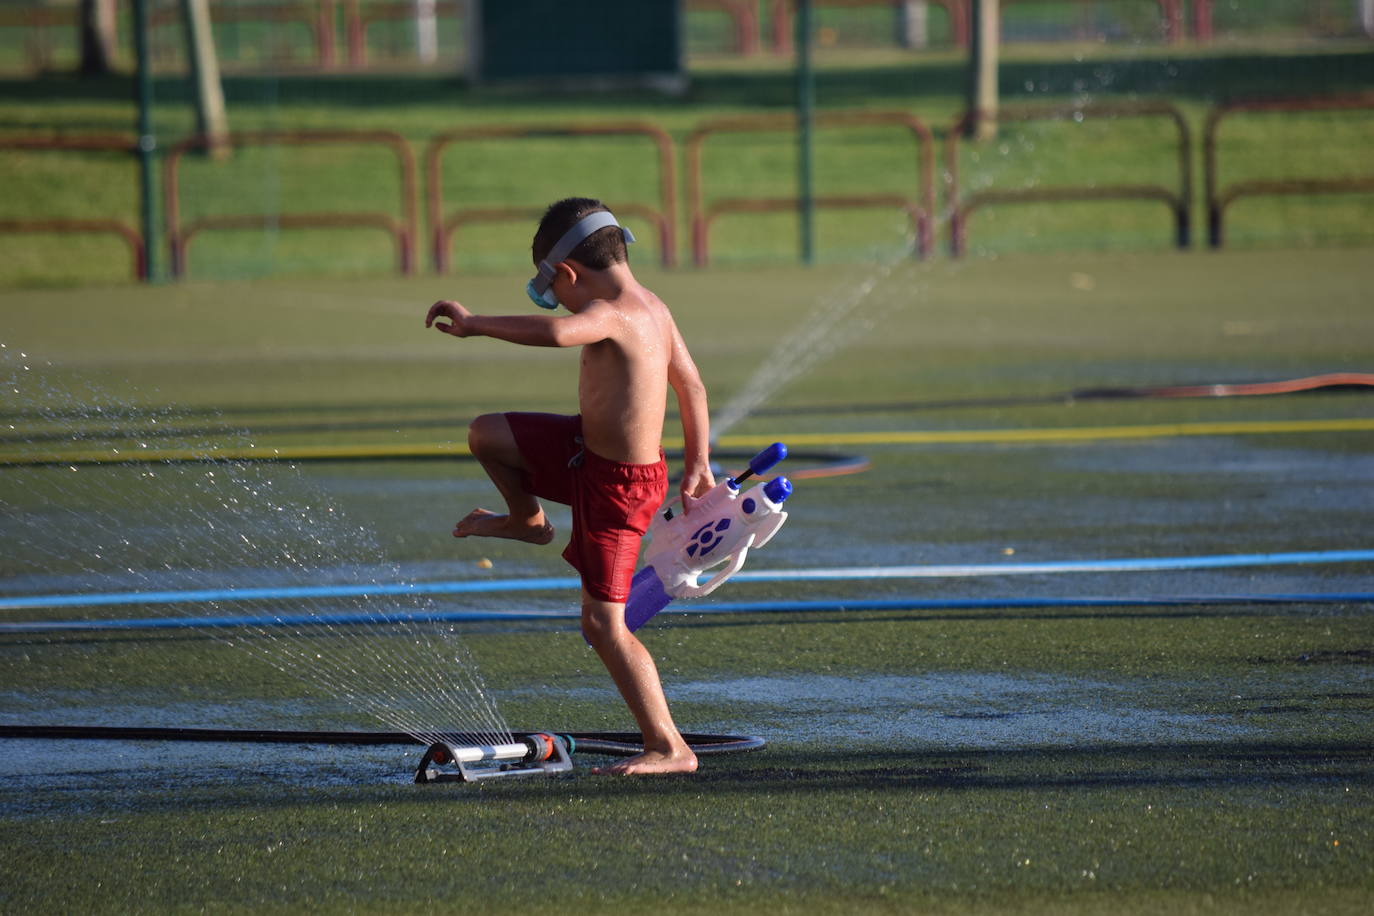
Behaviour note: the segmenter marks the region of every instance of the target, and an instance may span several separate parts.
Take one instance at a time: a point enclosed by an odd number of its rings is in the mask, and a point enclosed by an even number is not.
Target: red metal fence
[[[771,40],[772,51],[779,54],[791,52],[793,39],[792,11],[795,0],[770,0]],[[970,45],[971,27],[971,0],[930,0],[933,4],[942,7],[949,19],[952,42],[956,47],[966,48]],[[1184,38],[1184,0],[1137,0],[1158,7],[1162,34],[1168,42],[1177,42]],[[1211,40],[1211,4],[1206,0],[1192,0],[1194,37],[1200,40]],[[814,0],[817,6],[838,7],[878,6],[895,7],[900,0]],[[1038,0],[1001,0],[1005,3],[1034,3]]]
[[[960,256],[965,250],[968,219],[975,210],[990,205],[1114,200],[1119,199],[1157,200],[1169,207],[1174,219],[1175,245],[1185,249],[1191,244],[1191,134],[1186,120],[1178,109],[1169,103],[1140,103],[1105,103],[1076,107],[1035,107],[1002,109],[997,116],[998,122],[1095,118],[1100,117],[1162,117],[1170,119],[1177,130],[1179,181],[1177,189],[1145,184],[1083,185],[976,191],[961,196],[959,188],[959,144],[973,118],[973,112],[966,113],[951,127],[946,138],[946,178],[948,186],[949,236],[952,256]]]
[[[771,50],[779,55],[792,52],[794,35],[793,14],[794,0],[769,0]],[[953,43],[960,48],[968,48],[970,40],[970,12],[968,0],[930,0],[934,4],[941,7],[949,18]],[[895,7],[894,0],[816,0],[817,6],[841,7],[878,6]]]
[[[926,125],[914,116],[903,112],[827,112],[816,115],[816,124],[821,127],[854,127],[895,126],[909,130],[916,142],[914,197],[893,192],[815,196],[814,202],[818,207],[839,208],[879,207],[900,208],[908,212],[917,241],[917,251],[923,257],[929,254],[932,243],[931,223],[935,205],[933,135]],[[800,202],[797,196],[732,198],[716,200],[708,207],[703,202],[702,147],[709,135],[720,133],[771,132],[795,131],[797,124],[795,115],[781,114],[741,118],[726,118],[705,121],[690,134],[685,145],[688,218],[691,229],[692,259],[695,266],[706,266],[709,262],[709,231],[714,218],[726,212],[776,212],[799,209]]]
[[[311,35],[318,65],[323,69],[335,65],[335,0],[297,0],[297,2],[235,4],[215,3],[212,8],[212,20],[217,25],[230,23],[253,22],[271,23],[278,26],[293,22],[301,24]],[[180,3],[169,7],[153,10],[149,16],[149,26],[182,28],[184,14]]]
[[[186,152],[208,148],[206,137],[192,137],[176,144],[167,151],[164,175],[164,208],[173,277],[183,276],[187,266],[187,249],[192,238],[203,230],[260,228],[271,222],[284,228],[327,228],[370,227],[379,228],[394,238],[400,272],[408,274],[414,271],[417,183],[414,155],[408,142],[398,134],[385,131],[302,130],[230,133],[226,142],[233,147],[249,145],[383,145],[395,153],[401,176],[401,220],[386,212],[319,212],[276,214],[239,214],[206,216],[183,225],[180,216],[179,164]]]
[[[1138,0],[1139,4],[1148,3],[1158,7],[1160,19],[1160,26],[1163,37],[1170,42],[1180,41],[1184,36],[1184,17],[1183,12],[1184,4],[1183,0]],[[1002,0],[1002,3],[1026,3],[1043,2],[1043,0]],[[969,0],[957,0],[965,6],[969,6]],[[1194,6],[1197,7],[1197,0],[1194,0]]]
[[[759,10],[757,0],[687,0],[688,10],[717,10],[723,12],[730,17],[734,32],[734,49],[737,54],[750,55],[759,51]]]
[[[146,245],[142,233],[126,222],[112,218],[42,218],[38,219],[0,219],[0,233],[11,234],[50,233],[64,234],[75,233],[117,234],[127,243],[131,251],[134,277],[138,279],[147,278]],[[110,135],[80,135],[57,137],[0,137],[0,149],[35,151],[79,151],[128,153],[130,166],[137,168],[137,144],[132,138]]]
[[[367,63],[366,35],[369,27],[379,22],[408,20],[413,24],[416,11],[415,0],[386,0],[364,3],[359,0],[344,0],[343,13],[344,27],[347,43],[349,66],[362,67]],[[449,21],[462,18],[466,14],[467,4],[461,0],[436,0],[435,5],[436,16]]]
[[[1224,188],[1219,187],[1219,171],[1217,137],[1222,121],[1228,117],[1242,112],[1263,113],[1283,113],[1349,110],[1374,110],[1374,94],[1343,97],[1241,101],[1221,105],[1211,110],[1205,124],[1203,137],[1204,157],[1203,165],[1210,247],[1217,248],[1224,246],[1224,220],[1227,207],[1241,197],[1374,192],[1374,174],[1329,178],[1264,179],[1237,182]]]
[[[443,152],[455,143],[500,139],[536,139],[605,136],[644,136],[654,143],[659,160],[660,198],[657,208],[642,202],[616,201],[615,211],[639,216],[653,222],[658,230],[662,265],[671,267],[675,263],[676,197],[676,174],[673,142],[667,133],[657,126],[642,122],[614,122],[597,124],[540,126],[496,126],[459,129],[434,136],[425,153],[428,210],[434,269],[445,273],[450,266],[449,252],[450,242],[457,229],[466,224],[537,217],[543,212],[527,206],[466,208],[444,213],[441,166]]]
[[[236,132],[228,138],[229,145],[381,145],[392,152],[400,172],[399,209],[367,212],[340,210],[277,214],[221,214],[183,222],[180,166],[186,153],[206,147],[204,138],[186,139],[167,148],[163,175],[165,227],[173,276],[185,275],[189,242],[202,231],[260,228],[270,223],[285,228],[369,227],[383,231],[393,239],[400,272],[415,270],[420,191],[414,154],[406,139],[389,131]],[[990,206],[1109,200],[1141,200],[1162,202],[1173,216],[1175,244],[1182,249],[1191,245],[1191,132],[1179,109],[1166,103],[1143,102],[1068,107],[1005,108],[998,116],[1001,123],[1070,118],[1155,118],[1167,120],[1176,138],[1178,184],[1085,184],[960,192],[959,155],[967,114],[950,127],[945,143],[945,172],[951,255],[965,251],[968,221],[976,210]],[[658,230],[660,258],[665,267],[675,264],[677,223],[675,143],[663,129],[645,122],[610,122],[553,126],[497,126],[468,128],[435,135],[425,149],[428,231],[435,270],[448,271],[454,235],[464,226],[483,222],[538,219],[543,206],[460,206],[445,213],[441,168],[445,153],[453,145],[499,139],[573,138],[621,135],[649,139],[658,165],[659,191],[657,201],[614,201],[616,211],[651,221]],[[1237,199],[1253,196],[1374,192],[1374,172],[1349,176],[1248,180],[1221,185],[1217,137],[1221,127],[1234,114],[1374,110],[1374,94],[1344,97],[1237,102],[1213,108],[1206,118],[1202,154],[1210,245],[1223,245],[1226,208]],[[819,207],[844,208],[881,207],[905,210],[912,222],[921,256],[931,252],[936,199],[934,141],[926,124],[907,112],[827,112],[817,115],[817,125],[828,129],[890,127],[910,132],[916,147],[909,190],[821,195],[814,200]],[[703,145],[713,134],[795,131],[796,121],[789,113],[703,121],[683,142],[692,263],[702,267],[710,262],[709,237],[713,220],[724,213],[793,211],[800,205],[796,196],[722,198],[704,201]],[[144,277],[147,261],[144,236],[128,222],[97,213],[79,218],[2,218],[0,233],[108,233],[120,236],[130,247],[134,275]],[[89,135],[56,137],[0,137],[0,150],[111,152],[127,156],[131,167],[137,165],[135,140],[126,136]]]

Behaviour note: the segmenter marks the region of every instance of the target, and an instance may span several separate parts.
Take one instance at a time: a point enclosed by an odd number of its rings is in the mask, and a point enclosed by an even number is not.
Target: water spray
[[[884,259],[861,281],[847,284],[835,294],[819,300],[804,319],[792,323],[792,331],[781,339],[745,385],[718,411],[713,411],[711,419],[711,438],[716,442],[780,390],[821,362],[869,331],[878,317],[901,304],[903,300],[897,295],[881,295],[880,291],[899,266],[908,260],[903,253]],[[866,313],[866,320],[859,320],[856,313]]]

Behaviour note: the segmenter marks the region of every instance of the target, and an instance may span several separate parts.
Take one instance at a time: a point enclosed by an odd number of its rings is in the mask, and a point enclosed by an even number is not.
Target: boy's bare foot
[[[541,521],[531,524],[512,519],[507,515],[499,515],[479,507],[471,512],[454,527],[453,536],[459,538],[472,536],[506,538],[541,545],[549,544],[554,539],[554,527],[540,514]]]
[[[627,775],[656,775],[689,774],[697,771],[698,761],[696,756],[688,747],[679,752],[667,753],[656,751],[646,751],[605,768],[597,767],[592,769],[592,774]]]

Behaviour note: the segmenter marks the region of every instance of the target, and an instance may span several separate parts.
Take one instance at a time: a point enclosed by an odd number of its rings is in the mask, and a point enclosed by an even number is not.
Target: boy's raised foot
[[[656,751],[646,751],[607,767],[597,767],[592,770],[593,774],[627,775],[684,775],[694,773],[698,767],[697,756],[687,748],[679,752],[667,753]]]
[[[478,508],[471,512],[454,527],[453,536],[459,538],[472,536],[506,538],[545,546],[554,539],[554,528],[544,517],[541,512],[536,521],[523,521]]]

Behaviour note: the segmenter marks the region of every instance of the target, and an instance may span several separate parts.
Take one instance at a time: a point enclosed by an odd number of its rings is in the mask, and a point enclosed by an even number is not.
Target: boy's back
[[[619,297],[590,303],[585,313],[606,328],[606,338],[583,346],[579,379],[579,404],[587,448],[607,458],[633,464],[646,464],[658,461],[668,383],[668,370],[679,336],[667,307],[655,295],[631,279]]]

